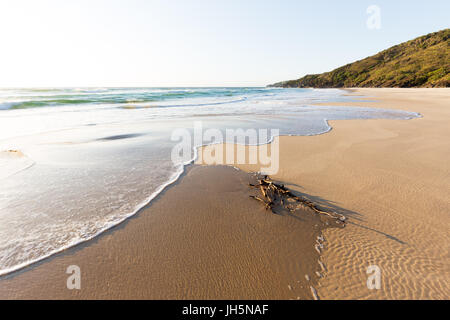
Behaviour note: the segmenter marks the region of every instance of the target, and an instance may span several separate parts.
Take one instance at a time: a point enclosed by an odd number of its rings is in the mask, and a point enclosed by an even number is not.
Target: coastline
[[[327,267],[326,277],[310,279],[322,299],[368,299],[447,298],[446,283],[448,276],[448,237],[445,226],[450,221],[446,215],[449,205],[445,192],[448,188],[448,160],[450,153],[443,138],[450,135],[445,120],[450,115],[444,103],[449,90],[423,89],[350,89],[348,94],[376,96],[377,102],[363,100],[339,105],[356,105],[419,112],[424,117],[411,120],[370,120],[330,121],[331,132],[315,136],[283,136],[275,139],[280,143],[280,172],[273,177],[294,190],[311,195],[313,200],[350,218],[350,224],[344,229],[323,229],[327,248],[321,258]],[[0,298],[9,299],[113,298],[142,299],[312,299],[311,293],[304,276],[314,273],[319,257],[313,248],[315,233],[300,241],[301,228],[297,223],[268,214],[259,204],[249,199],[244,173],[230,168],[192,165],[182,177],[136,215],[94,239],[22,270],[0,278]],[[77,263],[87,274],[80,291],[67,291],[65,267]],[[380,264],[383,278],[381,290],[366,290],[367,264]],[[247,172],[257,171],[257,166],[235,166]],[[233,230],[231,239],[224,225]],[[280,241],[283,236],[296,237]]]
[[[323,105],[366,106],[376,108],[397,109],[418,112],[422,117],[405,121],[376,119],[370,120],[329,121],[333,129],[326,134],[314,136],[283,136],[277,139],[280,146],[280,170],[273,178],[285,182],[289,188],[312,195],[315,200],[331,207],[350,218],[345,230],[333,229],[324,231],[327,246],[323,258],[328,267],[327,276],[320,280],[319,293],[323,299],[448,299],[448,279],[450,275],[449,240],[448,232],[450,203],[448,196],[450,167],[448,163],[450,148],[446,137],[450,136],[448,99],[450,94],[449,89],[347,89],[348,95],[363,96],[362,100],[350,103],[327,103]],[[379,266],[381,273],[381,290],[368,290],[366,283],[368,278],[367,268],[372,265]],[[244,171],[258,171],[258,166],[234,164]]]

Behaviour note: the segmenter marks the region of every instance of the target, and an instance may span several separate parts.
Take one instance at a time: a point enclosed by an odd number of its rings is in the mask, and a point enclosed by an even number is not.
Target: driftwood
[[[294,195],[293,193],[282,184],[278,184],[273,181],[267,176],[264,176],[257,179],[258,184],[253,184],[249,183],[249,186],[260,190],[262,197],[252,195],[249,197],[261,202],[265,205],[266,210],[270,210],[275,213],[274,209],[277,204],[293,213],[295,209],[292,205],[292,203],[298,203],[309,208],[315,213],[325,215],[336,220],[338,222],[345,223],[346,217],[335,212],[328,212],[320,209],[318,206],[308,199]]]

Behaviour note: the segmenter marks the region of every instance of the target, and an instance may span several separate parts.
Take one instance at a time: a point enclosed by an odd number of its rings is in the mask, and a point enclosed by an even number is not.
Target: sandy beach
[[[293,189],[316,197],[317,202],[346,215],[350,221],[345,229],[332,229],[324,231],[327,247],[323,259],[329,269],[326,277],[320,281],[319,294],[323,299],[448,299],[450,295],[450,257],[449,253],[450,199],[450,145],[448,141],[450,134],[450,89],[351,89],[348,95],[361,96],[361,101],[344,105],[406,110],[418,112],[424,117],[407,121],[389,120],[365,120],[331,121],[332,132],[317,136],[281,137],[278,141],[280,145],[280,171],[274,178],[285,182]],[[372,265],[379,266],[381,273],[381,290],[367,290],[367,268]],[[259,166],[236,165],[245,171],[257,171]]]
[[[0,299],[313,299],[311,287],[316,288],[318,277],[315,271],[320,271],[319,256],[314,247],[325,226],[317,215],[306,211],[291,215],[276,215],[266,210],[257,202],[249,198],[249,175],[228,166],[195,166],[189,166],[183,177],[135,216],[119,226],[105,233],[94,240],[68,250],[42,262],[0,279]],[[66,269],[72,265],[80,266],[82,279],[81,290],[68,290],[66,284],[67,278]]]
[[[236,165],[242,172],[231,167],[195,165],[189,167],[183,177],[132,218],[90,241],[0,279],[0,299],[312,299],[311,287],[316,289],[320,299],[448,299],[450,272],[449,237],[450,187],[449,103],[450,93],[449,89],[351,89],[347,94],[362,97],[361,101],[344,104],[419,112],[424,117],[411,120],[347,120],[331,121],[332,131],[316,136],[285,136],[275,139],[280,146],[280,171],[271,178],[282,182],[300,194],[306,194],[320,206],[345,215],[349,221],[345,228],[328,228],[320,218],[303,211],[299,216],[275,215],[268,212],[257,202],[249,198],[248,173],[258,171],[258,165]],[[82,273],[82,290],[68,290],[66,268],[71,265],[78,265]],[[373,264],[381,269],[381,289],[368,290],[366,269]],[[325,249],[320,256],[313,248],[319,235],[325,237]],[[320,269],[318,260],[326,266],[325,274],[315,275]]]

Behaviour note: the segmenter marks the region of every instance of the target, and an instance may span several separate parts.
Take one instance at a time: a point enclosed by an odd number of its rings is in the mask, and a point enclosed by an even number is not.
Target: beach
[[[319,293],[323,299],[449,299],[450,257],[449,253],[450,197],[450,145],[448,141],[450,134],[449,89],[350,89],[349,94],[353,96],[364,96],[363,101],[344,104],[413,111],[421,114],[422,118],[405,121],[389,120],[365,120],[331,121],[332,131],[326,134],[307,137],[280,137],[280,171],[273,178],[283,181],[293,189],[316,197],[319,202],[347,216],[350,220],[345,229],[329,229],[324,232],[327,247],[322,258],[330,270],[320,282]],[[367,290],[367,268],[372,265],[378,266],[381,272],[381,288],[377,290]],[[235,164],[245,171],[257,171],[259,167]]]
[[[387,119],[330,120],[331,132],[311,136],[282,136],[274,140],[280,147],[280,170],[271,178],[284,183],[292,190],[306,195],[320,206],[347,216],[348,223],[344,228],[326,227],[319,218],[306,212],[298,217],[271,214],[249,196],[248,173],[260,170],[258,165],[233,164],[238,168],[197,164],[189,166],[183,176],[134,216],[90,241],[64,251],[40,262],[0,278],[0,299],[313,299],[315,290],[319,299],[449,299],[450,262],[448,233],[450,204],[448,193],[450,189],[449,102],[450,91],[446,89],[350,89],[347,94],[354,97],[363,96],[360,101],[340,103],[346,106],[359,106],[419,112],[423,117],[409,120]],[[71,265],[79,265],[82,275],[81,290],[68,290],[66,269]],[[366,268],[376,265],[381,270],[381,289],[368,290]],[[320,254],[313,248],[320,235],[325,239],[324,249]],[[326,268],[321,271],[319,260]]]
[[[191,166],[177,183],[164,192],[147,207],[121,225],[103,234],[94,240],[70,249],[47,260],[0,279],[0,299],[312,299],[311,287],[316,287],[318,276],[314,273],[321,268],[318,263],[320,257],[314,247],[324,228],[320,218],[313,213],[303,212],[299,215],[285,216],[272,214],[249,197],[249,175],[230,167],[222,166],[209,167]],[[81,269],[81,290],[68,290],[66,284],[67,278],[66,269],[73,264]]]

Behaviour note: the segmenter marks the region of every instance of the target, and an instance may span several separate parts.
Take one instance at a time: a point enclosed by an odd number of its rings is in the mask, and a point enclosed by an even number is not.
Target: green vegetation
[[[381,52],[375,55],[322,74],[308,75],[300,79],[281,82],[271,85],[275,87],[305,87],[328,88],[351,87],[450,87],[450,28],[441,31],[429,34],[395,46]]]

